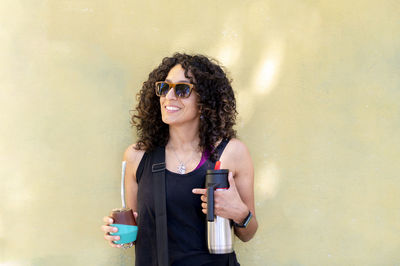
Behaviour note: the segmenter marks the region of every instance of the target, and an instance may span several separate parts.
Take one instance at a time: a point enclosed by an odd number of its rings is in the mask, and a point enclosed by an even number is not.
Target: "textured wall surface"
[[[121,160],[124,149],[136,139],[129,123],[129,112],[136,104],[135,95],[151,70],[166,56],[176,51],[204,53],[221,61],[230,72],[237,97],[239,113],[237,128],[239,136],[249,147],[255,164],[256,208],[260,228],[254,239],[247,243],[235,242],[241,265],[400,265],[400,103],[400,4],[397,0],[314,1],[310,0],[218,1],[127,1],[65,0],[31,1],[1,0],[0,8],[0,265],[62,266],[67,265],[133,265],[135,251],[112,249],[106,244],[100,230],[102,219],[113,208],[120,206],[119,189]]]

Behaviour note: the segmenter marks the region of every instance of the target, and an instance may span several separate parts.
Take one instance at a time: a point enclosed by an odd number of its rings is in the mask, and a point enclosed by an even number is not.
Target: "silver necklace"
[[[177,171],[181,174],[185,174],[186,172],[186,164],[193,158],[193,152],[192,154],[191,158],[190,156],[189,158],[185,163],[182,161],[181,161],[174,148],[172,146],[171,148],[175,155],[179,163],[177,167]]]

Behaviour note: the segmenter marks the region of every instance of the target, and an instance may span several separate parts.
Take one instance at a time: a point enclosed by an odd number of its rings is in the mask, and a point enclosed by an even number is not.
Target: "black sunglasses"
[[[164,81],[160,81],[155,83],[155,87],[156,95],[160,97],[162,96],[166,96],[168,93],[170,89],[174,88],[176,97],[181,98],[188,98],[190,95],[194,86],[193,84],[187,83],[171,83]]]

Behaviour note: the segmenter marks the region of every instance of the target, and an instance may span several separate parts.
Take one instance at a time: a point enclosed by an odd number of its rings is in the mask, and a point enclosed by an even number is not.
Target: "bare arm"
[[[250,154],[247,148],[243,143],[236,139],[232,139],[230,143],[231,147],[227,147],[226,158],[229,169],[233,169],[234,182],[237,190],[240,196],[241,201],[245,204],[241,206],[242,212],[233,217],[233,221],[240,224],[247,216],[250,210],[253,216],[246,228],[235,227],[235,233],[242,241],[247,242],[254,236],[258,228],[255,210],[254,195],[254,169]],[[222,161],[225,158],[221,158]]]
[[[137,210],[137,197],[138,185],[136,179],[136,172],[139,164],[144,154],[144,151],[136,150],[133,144],[126,149],[122,160],[126,161],[125,186],[126,203],[128,208],[131,208],[135,213]]]
[[[132,209],[136,219],[138,215],[136,211],[137,211],[137,194],[138,186],[136,180],[136,174],[137,168],[143,156],[144,151],[139,151],[134,149],[134,145],[130,145],[126,150],[122,159],[127,162],[126,166],[125,177],[125,194],[127,207]],[[108,233],[113,232],[117,232],[118,228],[111,226],[114,222],[112,218],[108,216],[104,216],[103,220],[105,224],[101,226],[101,229],[104,233],[104,238],[108,241],[109,245],[113,247],[119,248],[123,246],[112,242],[120,239],[120,236],[113,236]]]
[[[221,163],[221,169],[230,169],[229,178],[230,189],[223,191],[216,191],[214,195],[214,207],[215,215],[230,219],[239,224],[241,224],[251,210],[253,217],[246,228],[241,228],[235,227],[235,233],[242,241],[247,242],[253,237],[258,227],[255,211],[254,196],[254,170],[250,155],[246,146],[240,141],[236,139],[232,139],[228,144],[220,159]],[[201,194],[201,196],[203,213],[207,213],[207,197],[205,189],[195,188],[192,193]]]

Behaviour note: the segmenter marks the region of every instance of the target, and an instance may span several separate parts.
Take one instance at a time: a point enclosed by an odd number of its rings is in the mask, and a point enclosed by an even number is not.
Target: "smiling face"
[[[162,121],[167,124],[172,125],[177,125],[187,123],[195,123],[193,124],[199,123],[199,118],[200,116],[198,106],[197,104],[198,98],[197,94],[193,91],[188,98],[178,98],[175,94],[174,89],[171,89],[166,96],[161,96],[160,99]],[[185,77],[184,73],[185,71],[179,63],[173,67],[169,72],[165,80],[166,81],[172,83],[177,83],[181,82],[190,83],[189,79]]]

